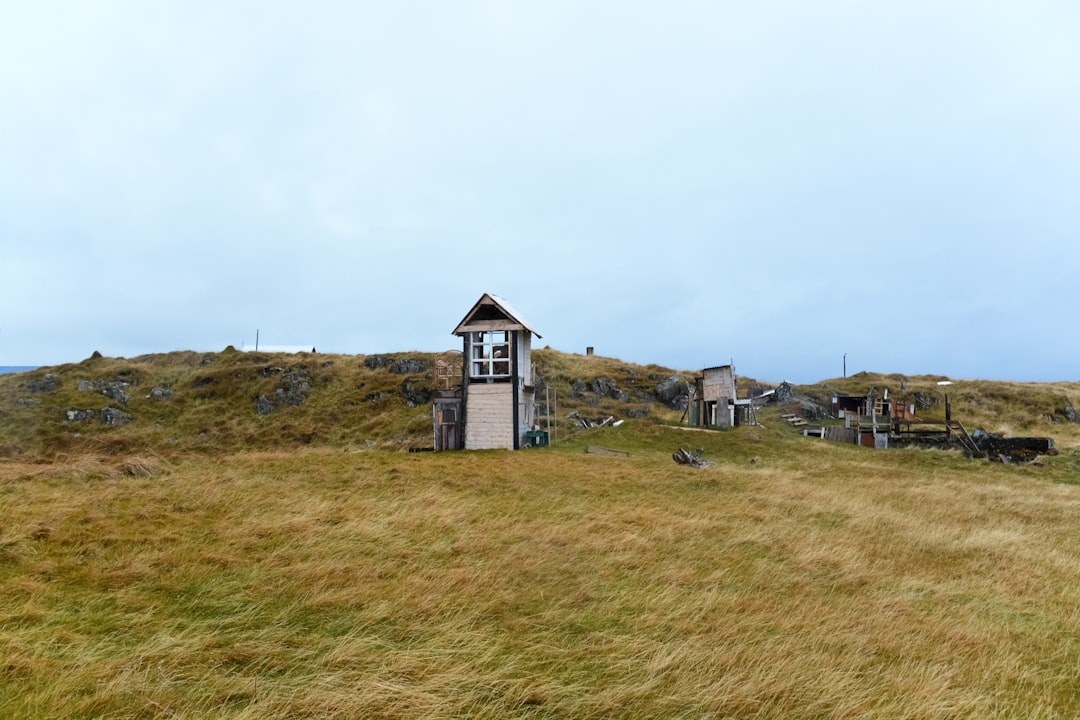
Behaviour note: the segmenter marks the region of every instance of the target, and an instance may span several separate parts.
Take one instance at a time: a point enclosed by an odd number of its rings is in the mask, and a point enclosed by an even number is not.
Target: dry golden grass
[[[414,454],[386,451],[430,444],[430,407],[406,407],[401,384],[425,378],[366,368],[362,356],[243,354],[229,351],[208,357],[190,352],[125,360],[96,358],[58,369],[63,381],[56,391],[29,395],[20,378],[0,378],[0,718],[448,718],[452,717],[991,718],[1080,716],[1080,556],[1073,541],[1080,514],[1080,424],[1067,421],[1067,407],[1080,405],[1080,385],[961,382],[943,388],[935,376],[905,378],[909,393],[922,392],[936,401],[927,416],[943,415],[944,392],[967,428],[1052,437],[1065,452],[1038,465],[1004,467],[939,451],[874,451],[802,438],[771,409],[763,412],[764,428],[695,433],[638,420],[603,430],[559,431],[560,446],[545,451]],[[648,408],[650,419],[673,423],[680,414],[647,398],[673,370],[544,349],[533,356],[542,380],[559,392],[560,411],[595,416]],[[131,380],[130,426],[68,423],[63,409],[115,404],[77,387],[78,379]],[[259,416],[253,402],[301,370],[312,390],[304,404]],[[900,376],[861,374],[800,390],[822,394],[899,386]],[[628,400],[571,391],[572,382],[612,378]],[[671,451],[702,446],[714,467],[693,470],[671,462]],[[587,442],[629,451],[627,459],[585,455]],[[167,402],[146,397],[151,386],[175,390]]]
[[[653,718],[973,718],[1070,717],[1080,715],[1080,555],[1073,541],[1080,514],[1079,458],[1068,452],[1039,466],[1009,467],[964,459],[953,452],[875,451],[805,439],[777,426],[698,434],[632,421],[621,428],[594,430],[549,451],[416,454],[334,449],[241,453],[162,460],[153,456],[83,457],[48,465],[0,463],[0,716],[17,718],[452,718]],[[679,446],[701,446],[715,465],[702,470],[677,466],[669,456]],[[630,451],[627,459],[584,454],[586,442]]]

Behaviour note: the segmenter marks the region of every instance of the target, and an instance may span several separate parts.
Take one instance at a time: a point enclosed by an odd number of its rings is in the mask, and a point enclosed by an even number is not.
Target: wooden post
[[[945,415],[946,437],[950,438],[952,433],[951,406],[947,393],[945,396]]]

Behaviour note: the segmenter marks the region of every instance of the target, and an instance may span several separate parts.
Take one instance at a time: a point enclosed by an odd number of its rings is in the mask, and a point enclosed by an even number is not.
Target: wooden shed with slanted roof
[[[542,337],[505,299],[485,293],[474,305],[452,332],[463,340],[461,385],[456,388],[448,388],[435,396],[435,449],[518,449],[525,444],[525,434],[532,429],[535,419],[534,377],[531,356],[531,336]]]
[[[737,396],[736,378],[733,364],[704,368],[701,375],[695,379],[696,408],[694,414],[696,420],[695,424],[705,427],[731,427],[737,423],[735,403]]]

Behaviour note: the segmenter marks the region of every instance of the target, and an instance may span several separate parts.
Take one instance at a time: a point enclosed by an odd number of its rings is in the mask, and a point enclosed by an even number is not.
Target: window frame
[[[513,368],[512,357],[512,332],[507,330],[497,330],[493,331],[471,332],[469,338],[469,361],[470,377],[474,379],[508,379],[512,377]]]

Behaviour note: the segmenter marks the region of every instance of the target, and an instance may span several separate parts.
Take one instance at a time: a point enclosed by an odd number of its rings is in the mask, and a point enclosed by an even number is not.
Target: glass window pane
[[[511,365],[510,358],[511,352],[510,333],[506,331],[493,331],[484,333],[478,332],[471,333],[470,353],[471,357],[471,376],[476,377],[506,377],[511,375]],[[492,358],[499,359],[493,362]]]

